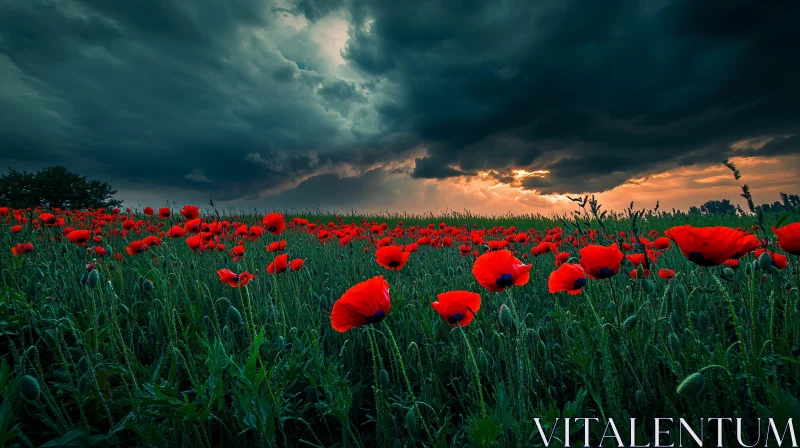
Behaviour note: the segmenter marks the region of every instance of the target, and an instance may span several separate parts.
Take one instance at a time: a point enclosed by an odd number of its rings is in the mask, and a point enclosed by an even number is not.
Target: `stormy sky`
[[[215,202],[240,208],[301,207],[372,211],[423,211],[467,208],[480,213],[558,211],[569,207],[566,194],[597,193],[613,208],[637,199],[645,206],[687,207],[711,198],[737,198],[737,185],[719,164],[726,157],[738,162],[759,203],[777,200],[777,191],[800,194],[800,2],[792,0],[424,1],[332,0],[0,0],[0,164],[29,171],[56,164],[115,185],[126,205]]]

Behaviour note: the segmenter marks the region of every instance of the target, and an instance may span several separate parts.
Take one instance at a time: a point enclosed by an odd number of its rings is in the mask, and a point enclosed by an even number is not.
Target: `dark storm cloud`
[[[483,170],[498,181],[548,193],[600,191],[674,167],[715,162],[732,155],[771,156],[797,153],[800,128],[800,60],[794,56],[799,39],[800,3],[713,0],[530,1],[397,2],[382,0],[204,0],[35,0],[24,2],[0,0],[0,158],[25,166],[64,164],[84,174],[175,191],[195,191],[219,200],[259,200],[267,195],[292,201],[339,203],[332,195],[359,188],[392,197],[385,173],[406,173],[413,178],[438,179],[471,176]],[[550,171],[546,177],[514,177],[513,169]],[[337,32],[347,41],[339,55]],[[367,204],[372,198],[349,194]]]
[[[354,27],[345,57],[366,72],[392,79],[400,92],[390,110],[390,119],[413,131],[429,143],[430,158],[424,159],[413,175],[427,178],[438,173],[430,161],[439,161],[438,177],[450,177],[456,167],[466,171],[526,167],[551,171],[549,178],[529,178],[525,185],[546,192],[598,191],[612,188],[633,177],[692,163],[715,162],[733,152],[729,146],[738,140],[767,135],[796,134],[800,129],[800,110],[795,106],[800,98],[800,60],[793,56],[800,38],[800,3],[789,1],[653,1],[559,2],[405,2],[373,2],[364,7],[367,27]],[[497,143],[501,137],[516,143],[512,150]]]

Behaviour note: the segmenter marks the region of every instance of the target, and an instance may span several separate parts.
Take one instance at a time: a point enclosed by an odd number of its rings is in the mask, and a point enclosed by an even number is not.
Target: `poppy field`
[[[642,446],[652,441],[654,417],[683,417],[690,421],[716,416],[742,418],[747,441],[758,437],[758,418],[773,418],[782,429],[789,418],[800,416],[800,271],[800,214],[712,216],[630,209],[623,213],[600,213],[596,204],[563,218],[530,215],[486,217],[455,213],[436,217],[328,215],[273,211],[244,213],[191,206],[80,211],[0,208],[0,273],[0,446],[309,446],[313,447],[490,446],[544,446],[541,434],[552,435],[552,447],[582,439],[585,424],[555,427],[556,418],[618,418],[625,443],[633,432]],[[588,427],[592,441],[603,438],[604,423]]]

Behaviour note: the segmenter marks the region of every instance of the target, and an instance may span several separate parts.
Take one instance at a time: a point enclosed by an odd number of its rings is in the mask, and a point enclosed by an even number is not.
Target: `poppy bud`
[[[39,399],[41,392],[40,386],[37,380],[33,377],[29,375],[25,375],[20,378],[19,383],[19,389],[21,394],[26,400],[31,401],[35,401]]]
[[[154,286],[153,282],[148,279],[144,279],[142,283],[142,290],[147,293],[149,293],[153,291],[154,290]]]
[[[89,272],[86,280],[86,284],[91,288],[95,288],[98,284],[100,280],[100,276],[99,272],[95,269],[94,269]]]
[[[780,271],[776,266],[770,265],[767,269],[767,271],[771,274],[776,275],[780,273]]]
[[[489,370],[490,365],[489,363],[489,359],[485,351],[481,350],[480,353],[479,360],[480,358],[480,366],[482,371],[484,372],[488,372]]]
[[[748,263],[746,264],[745,265],[745,274],[749,276],[752,275],[754,268],[754,264]]]
[[[547,374],[553,379],[556,379],[557,375],[555,367],[553,363],[549,360],[548,360],[545,365],[545,369]]]
[[[640,410],[645,410],[647,407],[647,401],[646,396],[643,390],[640,389],[636,391],[635,396],[636,403]]]
[[[694,311],[690,311],[689,314],[689,318],[693,325],[697,327],[699,327],[699,318],[696,312]]]
[[[642,283],[643,289],[646,293],[651,294],[654,292],[655,288],[653,283],[649,280],[643,280]]]
[[[758,266],[763,270],[768,270],[769,267],[772,266],[772,259],[769,254],[765,251],[759,256],[758,261]]]
[[[675,287],[675,292],[676,296],[680,298],[681,300],[685,301],[687,297],[687,293],[685,287],[681,284],[677,283]]]
[[[389,375],[387,370],[382,368],[379,373],[379,379],[380,383],[383,388],[387,388],[391,385]]]
[[[704,387],[705,383],[705,378],[701,372],[695,372],[682,381],[677,388],[677,394],[685,398],[691,398],[700,394]]]
[[[546,354],[546,347],[543,341],[541,340],[539,340],[537,347],[537,352],[540,357],[544,357]]]
[[[84,394],[90,393],[92,389],[92,375],[83,375],[80,379],[78,385],[79,391]]]
[[[228,326],[226,324],[222,329],[222,334],[223,338],[227,338],[226,339],[230,337],[230,331]]]
[[[641,264],[637,266],[636,271],[636,278],[639,279],[643,279],[644,277],[644,268]]]
[[[79,360],[77,365],[79,373],[84,373],[88,371],[89,367],[88,360],[86,356],[82,356]]]
[[[733,278],[735,274],[733,270],[727,267],[723,269],[723,274],[726,279],[733,279]]]
[[[551,348],[552,353],[555,355],[560,355],[562,350],[560,344],[556,343],[555,342]]]
[[[708,323],[709,318],[707,313],[705,311],[701,311],[699,315],[699,322],[702,329],[705,330],[707,329]]]
[[[637,315],[634,314],[630,316],[623,322],[623,328],[625,331],[629,331],[633,330],[636,326],[637,322]]]
[[[230,305],[227,310],[227,316],[230,322],[239,325],[243,324],[242,323],[242,318],[241,314],[237,308],[236,308],[232,305]]]
[[[43,271],[39,268],[37,268],[35,272],[35,276],[38,281],[40,281],[44,279],[45,277],[45,275]]]
[[[410,431],[414,431],[416,429],[417,419],[416,415],[410,407],[405,417],[405,422],[407,427]]]
[[[513,323],[513,318],[510,310],[508,306],[504,304],[502,304],[499,310],[499,322],[502,327],[510,328]]]
[[[117,312],[123,316],[127,316],[129,312],[129,308],[124,304],[123,303],[119,303],[117,307]]]
[[[670,333],[668,337],[670,348],[676,356],[680,355],[682,351],[680,338],[674,333]]]

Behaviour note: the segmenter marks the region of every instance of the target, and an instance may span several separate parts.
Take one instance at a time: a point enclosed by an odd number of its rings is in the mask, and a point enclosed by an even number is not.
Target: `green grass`
[[[378,265],[366,239],[345,247],[288,229],[279,238],[287,240],[287,254],[306,261],[302,270],[269,276],[264,269],[276,255],[264,252],[264,245],[278,238],[268,235],[247,244],[244,260],[234,264],[226,252],[193,253],[181,239],[169,240],[140,256],[127,256],[124,238],[110,237],[104,242],[125,259],[121,264],[107,255],[97,278],[81,284],[88,257],[84,248],[37,238],[55,229],[30,230],[12,236],[8,225],[0,224],[2,287],[0,310],[0,446],[334,446],[360,447],[441,446],[542,446],[533,417],[540,417],[547,435],[555,417],[615,418],[627,442],[627,419],[637,417],[642,444],[652,435],[653,417],[683,417],[691,421],[712,417],[741,417],[754,438],[756,417],[784,420],[800,416],[800,306],[797,256],[782,270],[753,268],[753,255],[746,256],[735,274],[727,278],[720,268],[701,268],[689,263],[675,246],[658,259],[658,266],[678,270],[677,279],[665,282],[655,274],[644,280],[630,279],[628,264],[610,281],[590,281],[581,295],[548,294],[546,284],[555,262],[550,254],[524,260],[534,265],[529,284],[500,293],[486,292],[471,276],[472,257],[460,258],[457,246],[439,249],[421,246],[401,272],[388,272]],[[333,304],[350,286],[380,274],[391,284],[392,308],[383,323],[339,333],[331,329],[329,315]],[[443,222],[486,228],[501,225],[543,231],[562,222],[539,216],[450,216],[367,216],[366,220],[411,225]],[[483,303],[475,320],[464,329],[449,326],[429,306],[439,292],[465,290],[481,293]],[[640,234],[681,224],[751,226],[749,218],[647,214],[636,223]],[[234,289],[219,282],[216,271],[224,267],[257,275],[246,288]],[[14,258],[7,248],[20,241],[33,241],[35,253]],[[610,230],[631,232],[632,222],[618,215],[604,221]],[[336,221],[335,215],[303,216],[314,222]],[[582,439],[583,427],[572,424],[572,444]],[[595,425],[591,435],[598,441],[605,425]],[[240,218],[247,223],[257,222],[261,214]],[[505,304],[511,312],[501,319],[499,309]],[[150,292],[143,287],[145,278],[154,284]],[[361,216],[342,217],[360,224]],[[521,255],[531,247],[516,245]],[[555,438],[565,438],[560,426]]]

